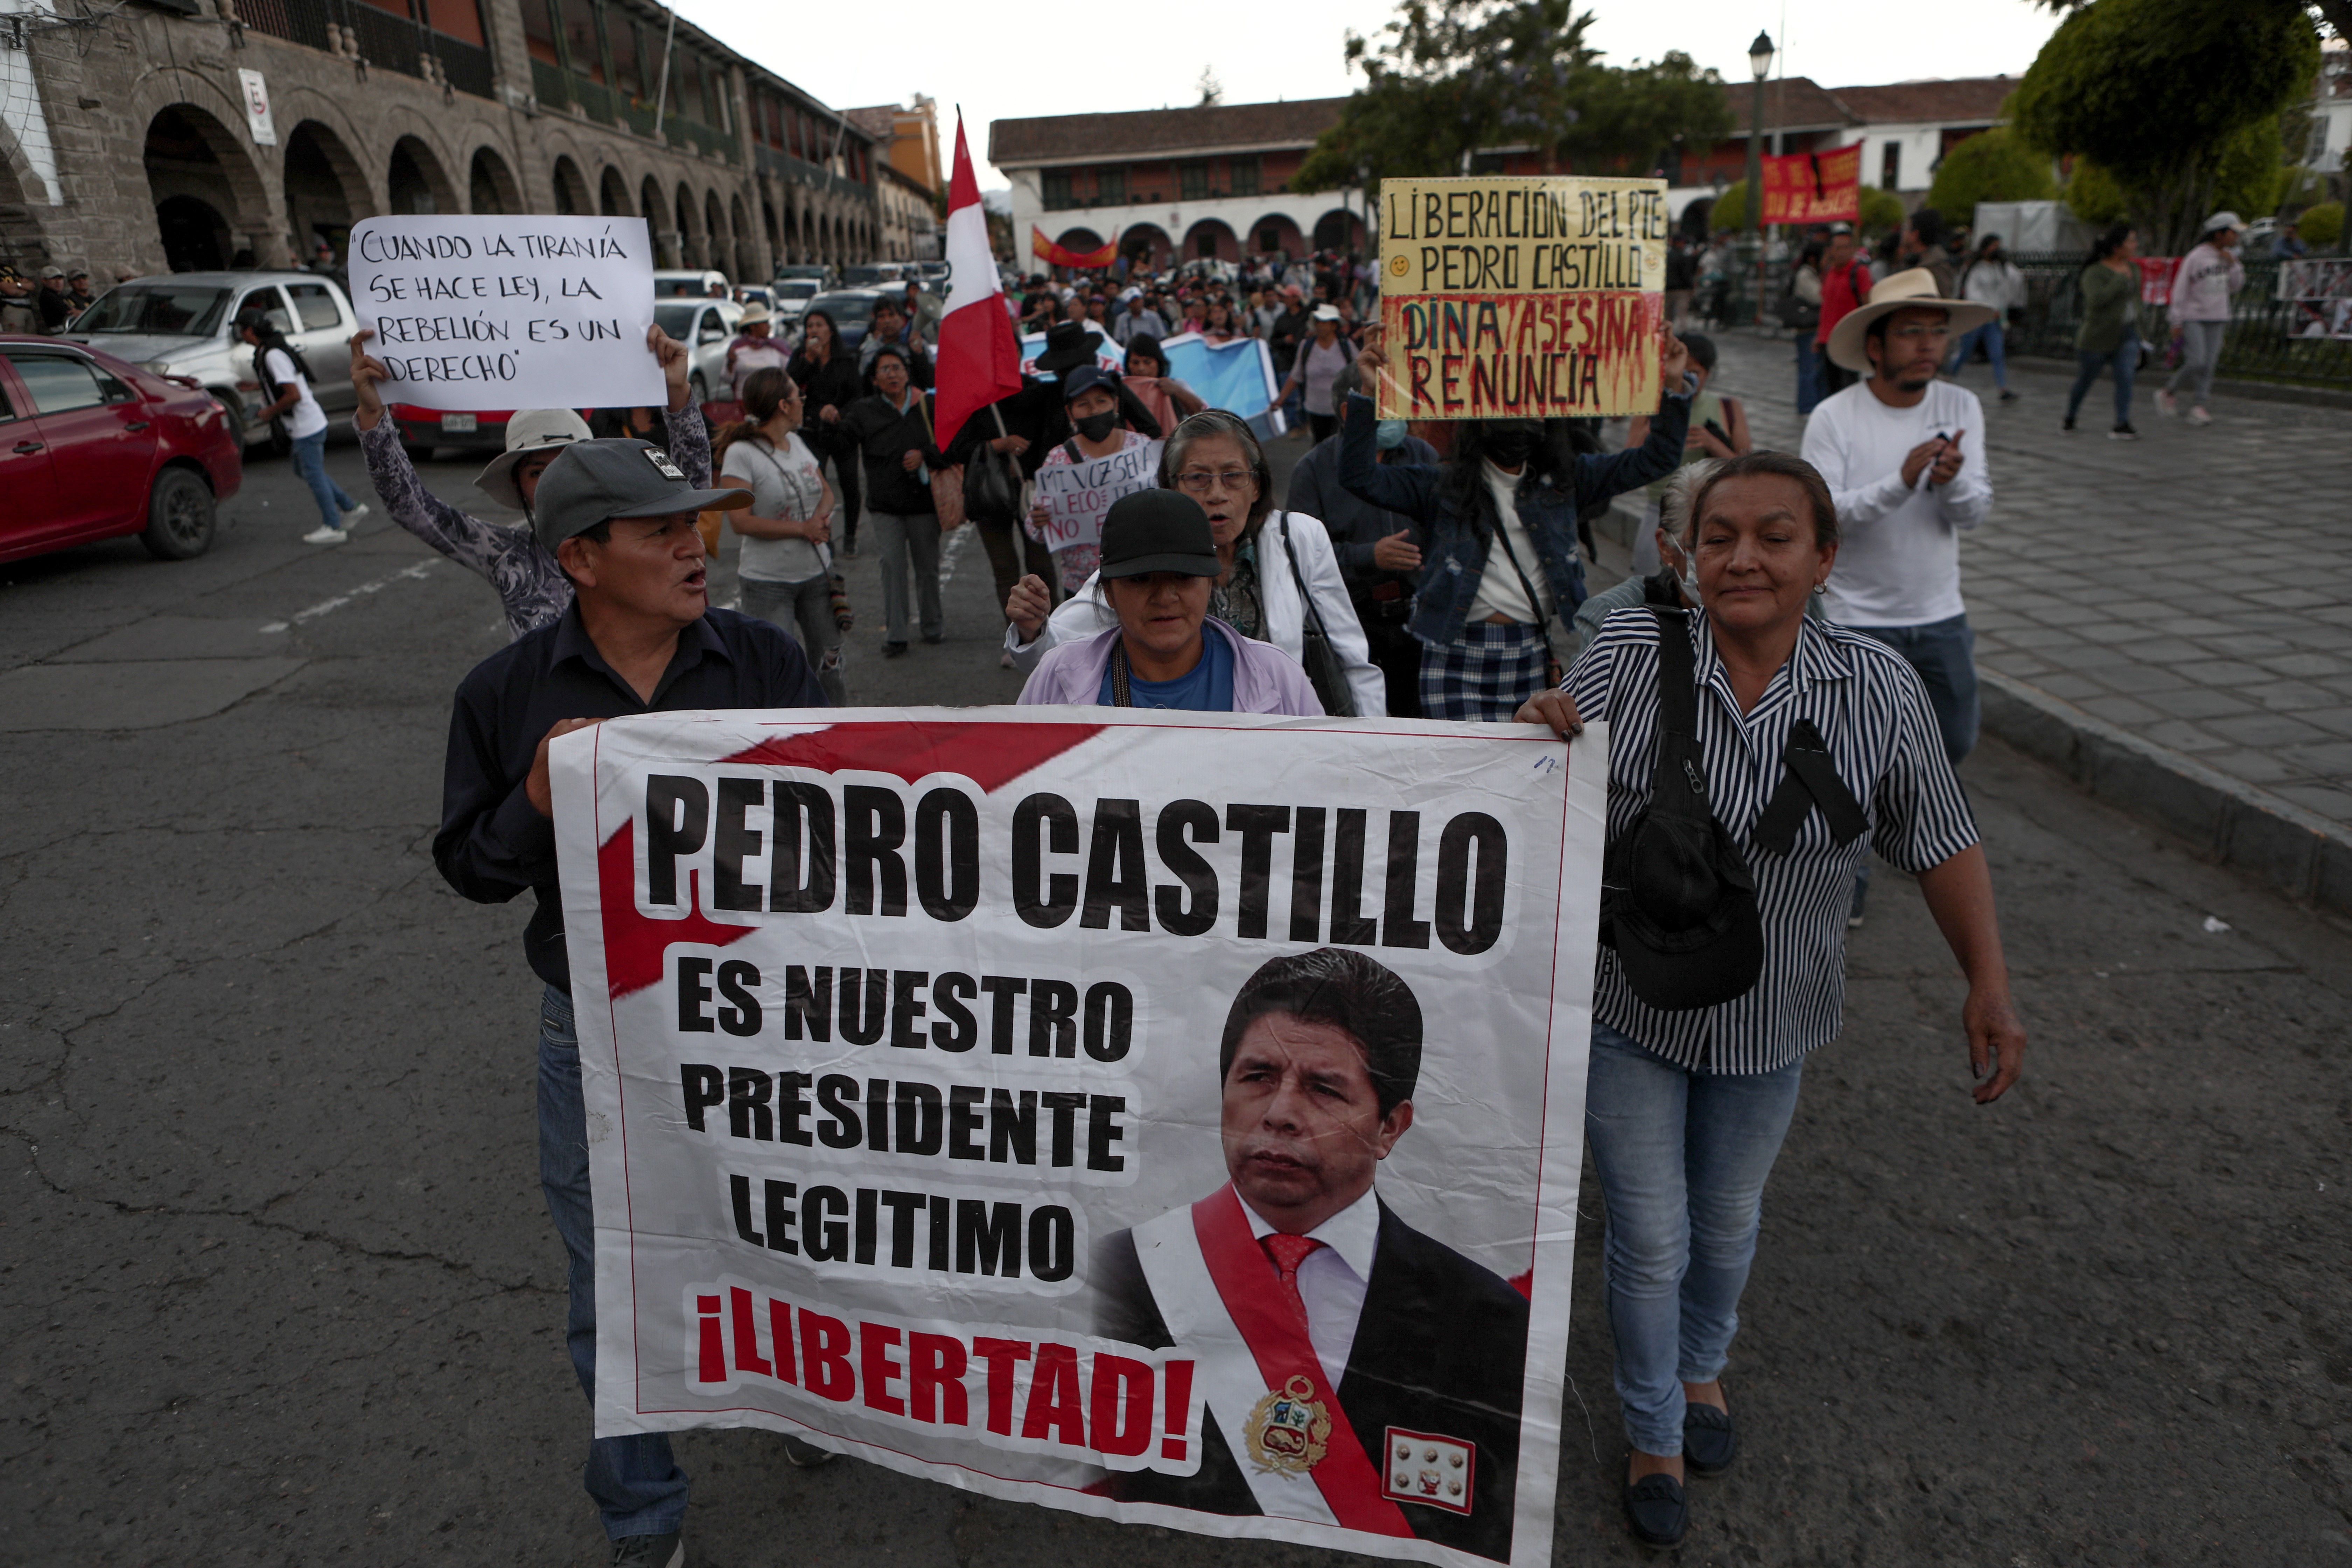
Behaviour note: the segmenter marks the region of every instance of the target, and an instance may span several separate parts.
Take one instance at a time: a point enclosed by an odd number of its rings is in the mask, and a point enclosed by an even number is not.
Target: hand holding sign
[[[437,216],[369,217],[352,228],[349,252],[351,294],[362,325],[375,340],[378,396],[432,409],[684,406],[684,351],[672,366],[653,327],[652,256],[645,220],[579,216]],[[635,351],[641,342],[655,351],[652,360]]]

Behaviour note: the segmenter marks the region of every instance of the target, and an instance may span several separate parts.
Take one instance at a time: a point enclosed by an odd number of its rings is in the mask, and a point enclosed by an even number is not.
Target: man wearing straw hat
[[[1960,584],[1958,533],[1985,521],[1994,500],[1984,455],[1984,412],[1975,394],[1937,376],[1955,338],[1996,318],[1993,307],[1940,296],[1933,273],[1921,267],[1892,275],[1874,285],[1868,303],[1844,315],[1827,341],[1830,360],[1867,378],[1822,401],[1810,418],[1801,450],[1831,488],[1843,539],[1835,568],[1821,589],[1827,618],[1886,643],[1911,663],[1926,686],[1949,759],[1956,766],[1975,745],[1979,721],[1979,687]],[[1867,865],[1858,879],[1849,924],[1861,923]]]

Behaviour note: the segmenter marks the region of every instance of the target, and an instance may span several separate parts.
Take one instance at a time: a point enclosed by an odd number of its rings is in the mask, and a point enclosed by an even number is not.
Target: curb
[[[2206,858],[2251,875],[2300,900],[2338,914],[2352,914],[2352,831],[2177,752],[2148,742],[2016,678],[1979,666],[1984,727],[2018,751],[2055,770],[2087,793],[2186,841]]]

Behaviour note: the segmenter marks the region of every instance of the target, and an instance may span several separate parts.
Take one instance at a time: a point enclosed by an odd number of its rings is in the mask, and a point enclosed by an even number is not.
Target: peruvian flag
[[[944,448],[971,414],[1021,389],[1020,351],[1004,300],[959,108],[945,247],[951,270],[948,309],[940,322],[936,360],[935,439]]]

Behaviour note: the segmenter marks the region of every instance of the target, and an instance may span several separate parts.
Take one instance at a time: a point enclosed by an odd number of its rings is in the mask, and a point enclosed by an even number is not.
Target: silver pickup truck
[[[131,279],[106,291],[62,334],[163,374],[191,377],[225,407],[237,434],[247,444],[266,441],[281,451],[287,444],[282,424],[264,428],[257,416],[268,401],[255,374],[252,349],[236,337],[233,324],[242,310],[262,309],[301,353],[313,376],[314,395],[329,416],[346,413],[355,405],[347,342],[359,325],[341,289],[331,278],[303,272],[226,271],[182,273]]]

